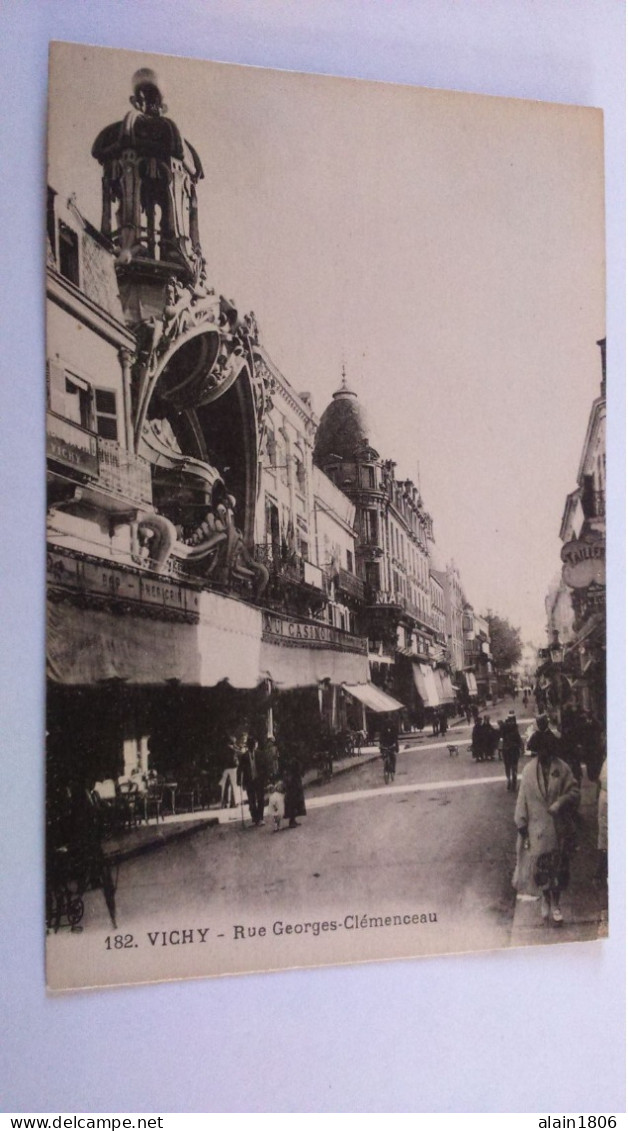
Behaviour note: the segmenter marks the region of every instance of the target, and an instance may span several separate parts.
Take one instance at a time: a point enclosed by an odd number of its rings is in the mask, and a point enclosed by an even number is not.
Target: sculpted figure
[[[212,508],[187,543],[189,549],[185,560],[194,561],[210,558],[205,569],[206,575],[212,574],[219,583],[229,587],[234,577],[252,582],[255,596],[260,595],[266,587],[269,577],[266,567],[253,559],[246,546],[241,531],[236,527],[234,515],[236,500],[227,490],[223,482],[218,479],[212,490]]]

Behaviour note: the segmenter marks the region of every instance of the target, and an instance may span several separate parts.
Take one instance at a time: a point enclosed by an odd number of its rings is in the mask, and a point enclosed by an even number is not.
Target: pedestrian
[[[523,747],[523,742],[518,727],[514,710],[510,710],[508,716],[503,722],[501,734],[502,742],[502,755],[507,781],[507,791],[517,790],[517,781],[518,763]]]
[[[272,817],[273,825],[272,832],[280,831],[284,804],[284,791],[282,781],[276,781],[273,786],[269,796],[268,809],[269,816]]]
[[[472,730],[471,739],[471,751],[474,761],[483,761],[485,756],[485,748],[484,739],[485,733],[483,721],[478,717],[475,722]]]
[[[499,729],[491,724],[490,717],[485,715],[483,725],[483,743],[485,759],[492,760],[497,752],[500,734]]]
[[[587,771],[587,776],[590,781],[597,781],[599,776],[604,756],[602,730],[599,724],[594,718],[592,712],[587,709],[580,719],[579,734],[579,742]]]
[[[547,717],[543,715],[537,721],[537,729],[528,742],[528,747],[535,755],[522,773],[514,820],[518,831],[517,842],[517,860],[512,882],[518,893],[541,896],[541,919],[548,922],[550,917],[557,926],[563,922],[563,916],[560,907],[560,899],[569,882],[569,862],[574,847],[573,816],[579,801],[580,792],[571,770],[558,756],[559,740],[549,729]]]
[[[440,713],[439,727],[440,731],[440,735],[443,736],[447,733],[448,729],[448,722],[446,713],[444,709]]]
[[[300,764],[298,757],[293,756],[288,759],[283,777],[284,789],[284,817],[289,821],[289,828],[296,828],[299,823],[296,818],[306,816],[306,810]]]
[[[598,858],[597,869],[594,878],[602,883],[606,883],[608,878],[608,796],[607,761],[605,757],[600,770],[597,781],[598,795],[597,809],[598,823],[598,836],[597,840]]]
[[[263,750],[259,748],[258,744],[245,727],[241,727],[236,737],[236,747],[238,751],[238,759],[236,780],[238,785],[246,791],[252,826],[257,827],[265,825],[263,818],[265,801],[266,773],[266,761]]]

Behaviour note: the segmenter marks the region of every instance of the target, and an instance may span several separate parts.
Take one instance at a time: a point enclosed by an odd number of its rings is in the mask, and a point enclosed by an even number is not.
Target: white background
[[[169,0],[12,0],[0,15],[2,173],[2,450],[1,589],[3,600],[1,678],[3,732],[0,981],[4,1019],[0,1076],[3,1109],[8,1111],[407,1112],[610,1112],[624,1109],[624,763],[624,591],[622,578],[624,405],[624,5],[618,0]],[[45,993],[43,965],[43,625],[43,253],[45,108],[48,41],[54,38],[227,61],[604,107],[606,120],[610,470],[616,529],[609,555],[611,766],[613,898],[610,940],[604,943],[137,988],[52,997]]]

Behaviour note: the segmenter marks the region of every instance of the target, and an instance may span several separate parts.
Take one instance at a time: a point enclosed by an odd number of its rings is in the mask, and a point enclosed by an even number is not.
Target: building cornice
[[[582,479],[585,473],[585,468],[590,447],[597,428],[605,419],[606,401],[605,397],[602,396],[594,400],[591,410],[584,444],[578,470],[577,481],[579,485],[582,485]]]
[[[294,388],[269,357],[264,347],[257,344],[254,348],[254,356],[258,357],[268,369],[275,381],[276,385],[275,392],[280,393],[283,398],[290,406],[293,411],[312,429],[316,429],[319,422],[315,414],[310,410]]]
[[[78,287],[52,268],[48,266],[46,291],[49,298],[69,313],[77,318],[119,349],[124,347],[136,353],[137,343],[134,334],[121,322],[91,299]]]

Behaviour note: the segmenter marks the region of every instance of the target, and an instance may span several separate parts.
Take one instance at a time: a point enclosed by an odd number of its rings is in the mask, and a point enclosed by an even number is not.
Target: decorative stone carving
[[[236,527],[234,518],[235,498],[228,494],[223,482],[217,481],[212,492],[211,510],[207,512],[202,522],[185,544],[179,543],[175,549],[175,555],[189,562],[205,561],[204,574],[227,588],[231,588],[236,579],[251,582],[255,597],[260,596],[268,584],[269,574],[265,565],[255,561],[245,545],[241,531]]]

